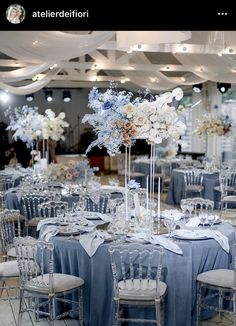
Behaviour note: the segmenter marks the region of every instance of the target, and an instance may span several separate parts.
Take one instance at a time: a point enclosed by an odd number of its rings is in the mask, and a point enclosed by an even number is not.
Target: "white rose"
[[[183,97],[183,92],[181,88],[175,88],[172,92],[173,97],[175,97],[177,101],[181,100]]]
[[[61,119],[64,119],[65,117],[66,116],[64,112],[62,112],[57,116]]]

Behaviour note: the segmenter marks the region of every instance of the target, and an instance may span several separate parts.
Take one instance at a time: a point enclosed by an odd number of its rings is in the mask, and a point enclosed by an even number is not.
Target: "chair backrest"
[[[14,180],[8,177],[9,178],[2,178],[1,176],[0,181],[0,191],[3,192],[4,192],[10,188],[14,187]]]
[[[105,214],[105,213],[109,213],[109,204],[108,202],[110,198],[110,194],[103,194],[99,192],[91,192],[85,196],[86,204],[86,209],[87,211],[98,212]]]
[[[110,246],[109,250],[111,258],[111,262],[114,284],[115,295],[119,296],[119,288],[118,283],[123,281],[124,287],[127,287],[128,290],[132,290],[132,285],[137,291],[137,282],[134,282],[134,280],[146,280],[147,282],[151,280],[156,280],[156,289],[158,289],[158,282],[160,281],[162,269],[162,258],[165,250],[161,246],[129,244],[125,245]],[[140,284],[141,287],[141,281]]]
[[[12,246],[13,248],[13,241],[15,237],[24,235],[25,219],[21,216],[19,211],[18,210],[12,211],[14,210],[5,210],[1,212],[0,217],[0,234],[1,238],[2,248],[5,252],[6,253]]]
[[[185,171],[184,176],[184,180],[185,186],[194,185],[202,185],[203,179],[202,171],[195,169],[193,170],[191,170]]]
[[[30,195],[23,195],[21,199],[24,215],[29,220],[35,217],[39,217],[40,216],[38,208],[38,205],[44,202],[46,202],[52,200],[52,197],[50,196],[31,195]]]
[[[53,252],[54,248],[53,243],[42,241],[40,241],[30,237],[20,238],[22,237],[18,237],[14,239],[14,243],[16,251],[17,261],[19,269],[20,279],[20,285],[23,286],[27,283],[27,285],[36,290],[39,289],[48,289],[51,294],[53,291]],[[48,273],[50,277],[45,277],[44,273]]]
[[[196,198],[190,198],[182,199],[180,204],[182,209],[186,208],[186,209],[190,206],[192,206],[195,213],[196,216],[197,210],[198,209],[199,209],[201,214],[204,211],[213,211],[214,207],[214,201],[207,199],[199,197],[194,197]]]
[[[136,189],[130,189],[128,193],[129,206],[132,208],[136,207],[135,206],[135,196],[138,196],[138,199],[141,206],[146,207],[146,192],[147,194],[146,188],[138,188]]]
[[[41,217],[47,218],[57,217],[58,214],[66,213],[68,210],[68,204],[67,202],[59,201],[47,201],[38,205],[38,210]]]
[[[220,174],[219,178],[220,184],[220,188],[221,194],[223,197],[230,194],[234,194],[234,193],[236,190],[236,172],[234,171],[222,171]]]

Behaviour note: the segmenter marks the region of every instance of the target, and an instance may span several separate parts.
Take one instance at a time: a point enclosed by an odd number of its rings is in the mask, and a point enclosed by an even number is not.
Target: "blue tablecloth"
[[[166,250],[163,263],[163,272],[164,280],[168,286],[168,291],[166,299],[165,322],[165,326],[191,326],[195,325],[196,319],[196,278],[199,273],[213,269],[222,268],[229,268],[232,261],[231,253],[227,254],[215,240],[210,239],[208,240],[197,240],[193,241],[182,240],[178,241],[178,246],[183,250],[183,255],[178,255],[172,252]],[[108,251],[109,243],[105,243],[100,246],[94,256],[90,258],[77,240],[69,240],[64,237],[58,237],[52,238],[55,248],[54,256],[55,262],[54,266],[55,272],[61,272],[82,277],[85,281],[84,298],[84,314],[86,326],[112,326],[112,289],[113,285],[110,258]],[[232,249],[235,241],[235,233],[234,228],[227,224],[223,224],[217,227],[223,234],[227,235],[230,245]],[[145,310],[139,309],[138,314],[143,314]],[[149,315],[153,312],[149,311]]]
[[[179,169],[176,169],[172,171],[170,183],[166,200],[166,203],[172,205],[179,205],[182,198],[183,200],[184,196],[184,171]],[[213,173],[211,174],[207,173],[203,173],[203,184],[204,188],[203,193],[203,198],[209,199],[215,202],[215,208],[217,208],[220,201],[220,192],[214,190],[214,186],[219,186],[219,173]]]

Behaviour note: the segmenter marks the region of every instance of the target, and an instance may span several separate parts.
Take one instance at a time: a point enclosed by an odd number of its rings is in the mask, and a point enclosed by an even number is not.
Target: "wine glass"
[[[203,230],[205,227],[205,225],[208,220],[208,214],[206,213],[201,213],[200,212],[199,217],[200,222],[202,225]]]
[[[187,201],[184,199],[183,198],[180,202],[180,206],[182,211],[183,211],[183,215],[185,216],[187,211]]]
[[[171,236],[172,232],[173,231],[174,231],[176,225],[175,224],[174,218],[165,218],[164,220],[164,224],[168,229],[168,235],[169,239],[172,235]]]
[[[213,230],[213,226],[217,220],[218,218],[218,216],[214,214],[215,215],[212,214],[208,216],[208,224],[210,225],[210,229]]]

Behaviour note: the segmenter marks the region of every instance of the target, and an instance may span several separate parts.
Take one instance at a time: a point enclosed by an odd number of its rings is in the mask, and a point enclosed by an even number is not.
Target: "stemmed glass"
[[[212,215],[214,214],[208,216],[208,224],[210,225],[210,229],[213,230],[213,226],[216,221],[217,221],[218,217],[217,215]]]
[[[174,218],[165,218],[164,220],[164,224],[168,229],[168,236],[170,239],[172,235],[172,231],[174,231],[176,225],[175,224]]]
[[[194,210],[194,203],[193,202],[189,202],[187,205],[187,212],[189,212],[189,216],[187,217],[186,221],[187,223],[187,220],[191,218],[193,210]]]
[[[206,213],[200,213],[199,215],[199,219],[202,225],[203,230],[205,227],[206,222],[207,224],[208,218],[208,214]]]
[[[184,217],[185,217],[187,210],[187,201],[184,199],[183,198],[180,202],[180,206],[182,211],[183,211]]]

